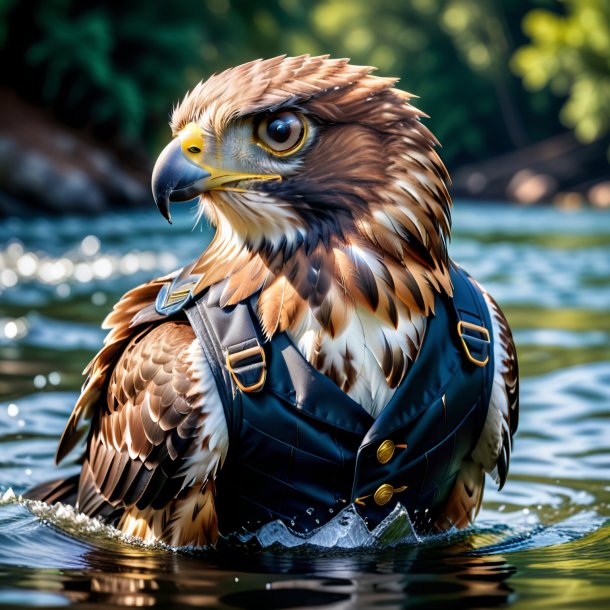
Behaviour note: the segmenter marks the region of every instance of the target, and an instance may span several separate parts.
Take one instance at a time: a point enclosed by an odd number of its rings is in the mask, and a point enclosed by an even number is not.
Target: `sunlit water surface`
[[[103,340],[99,323],[117,297],[135,284],[175,268],[195,256],[210,237],[208,229],[191,231],[192,217],[185,209],[169,228],[155,212],[108,214],[101,218],[9,219],[0,223],[0,496],[0,606],[146,606],[163,605],[229,608],[375,608],[481,608],[508,605],[518,608],[608,608],[610,591],[610,214],[591,210],[564,212],[546,208],[523,209],[462,204],[456,206],[451,254],[493,293],[509,317],[518,345],[522,378],[521,417],[507,486],[498,494],[489,480],[484,505],[475,528],[426,541],[411,537],[400,513],[375,537],[367,536],[349,513],[317,542],[363,548],[331,550],[310,546],[293,546],[295,541],[277,528],[266,529],[242,548],[231,547],[214,552],[188,552],[146,547],[119,537],[114,531],[69,510],[29,504],[14,498],[29,486],[59,475],[51,457],[82,380],[80,372]],[[59,473],[74,471],[68,463]]]

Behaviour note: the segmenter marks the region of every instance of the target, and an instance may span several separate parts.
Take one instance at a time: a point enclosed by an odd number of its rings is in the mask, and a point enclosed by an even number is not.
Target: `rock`
[[[604,181],[595,185],[588,190],[588,199],[592,205],[601,208],[610,208],[610,181]]]
[[[553,199],[553,203],[565,210],[575,210],[581,208],[586,203],[583,194],[575,191],[570,191],[557,193]]]
[[[516,173],[510,181],[507,187],[507,193],[509,198],[523,204],[530,204],[538,202],[550,200],[552,194],[556,192],[558,185],[557,180],[553,177],[547,174],[536,174],[530,170],[524,169]]]
[[[0,117],[0,189],[0,214],[26,213],[28,209],[41,209],[58,213],[100,213],[109,208],[120,207],[150,206],[152,202],[149,184],[150,167],[143,167],[136,170],[124,167],[115,152],[89,139],[86,135],[63,126],[39,109],[20,100],[10,92],[0,89],[0,103],[4,110]]]
[[[602,207],[609,206],[609,186],[597,186],[597,184],[608,185],[608,165],[605,153],[610,142],[609,137],[587,144],[579,143],[572,132],[566,132],[507,153],[456,168],[450,168],[453,184],[451,192],[456,197],[503,201],[512,200],[525,204],[553,202],[563,206],[577,206],[574,192],[579,194],[579,200],[590,200],[592,204]]]

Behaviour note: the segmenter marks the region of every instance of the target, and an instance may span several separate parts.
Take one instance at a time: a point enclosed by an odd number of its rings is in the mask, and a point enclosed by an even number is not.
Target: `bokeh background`
[[[302,2],[295,0],[197,0],[101,2],[69,0],[0,0],[0,129],[0,212],[17,213],[27,205],[55,212],[100,211],[112,206],[136,206],[151,203],[147,185],[152,161],[168,137],[167,120],[172,107],[197,81],[230,66],[260,57],[306,53],[349,57],[356,63],[377,66],[380,74],[401,77],[399,86],[419,96],[419,106],[431,117],[426,122],[442,143],[442,155],[454,179],[454,196],[472,198],[553,203],[569,208],[585,204],[610,207],[609,157],[610,101],[610,4],[605,0],[317,0]]]
[[[244,608],[322,607],[415,608],[607,609],[610,596],[610,118],[610,2],[606,0],[311,0],[199,0],[86,2],[81,0],[0,0],[0,607],[117,607],[134,606]],[[492,293],[508,316],[517,344],[521,373],[521,414],[507,486],[498,493],[490,479],[476,527],[425,543],[351,554],[281,553],[210,555],[196,558],[135,547],[102,526],[61,508],[34,507],[15,497],[34,484],[75,472],[73,460],[54,466],[53,453],[83,381],[81,371],[103,342],[102,320],[121,295],[135,285],[171,271],[200,254],[212,232],[196,222],[193,206],[174,206],[171,228],[157,212],[149,188],[152,163],[170,138],[168,123],[172,106],[200,79],[244,61],[286,53],[329,53],[378,67],[380,75],[401,77],[399,86],[419,96],[418,106],[430,116],[424,120],[442,143],[440,153],[453,177],[454,214],[450,254]]]

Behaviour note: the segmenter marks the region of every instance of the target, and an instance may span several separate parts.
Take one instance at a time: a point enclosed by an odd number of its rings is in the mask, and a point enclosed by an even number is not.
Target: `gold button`
[[[377,458],[380,463],[384,464],[390,461],[393,456],[395,449],[395,445],[392,440],[386,439],[379,446],[377,450]]]
[[[392,497],[394,493],[394,487],[390,484],[382,484],[376,491],[374,495],[374,500],[377,505],[382,506],[388,503]]]

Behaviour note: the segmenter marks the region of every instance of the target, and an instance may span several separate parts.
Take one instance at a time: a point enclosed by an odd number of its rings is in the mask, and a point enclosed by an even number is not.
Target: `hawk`
[[[170,222],[170,204],[198,199],[198,213],[215,227],[215,237],[199,258],[172,274],[134,288],[120,299],[103,324],[109,331],[103,347],[86,369],[86,381],[56,451],[60,462],[86,434],[80,475],[33,489],[31,497],[73,503],[81,512],[106,519],[128,534],[176,545],[215,545],[220,535],[251,529],[277,517],[300,533],[312,530],[351,503],[373,527],[400,501],[422,532],[466,527],[477,516],[487,471],[501,488],[505,483],[518,415],[518,374],[515,348],[507,321],[491,296],[448,257],[451,202],[446,169],[435,151],[436,139],[420,120],[425,115],[411,104],[411,95],[394,87],[396,80],[372,75],[373,68],[353,65],[348,60],[305,56],[257,60],[222,72],[197,85],[174,110],[171,121],[173,137],[156,162],[151,183],[158,208]]]

